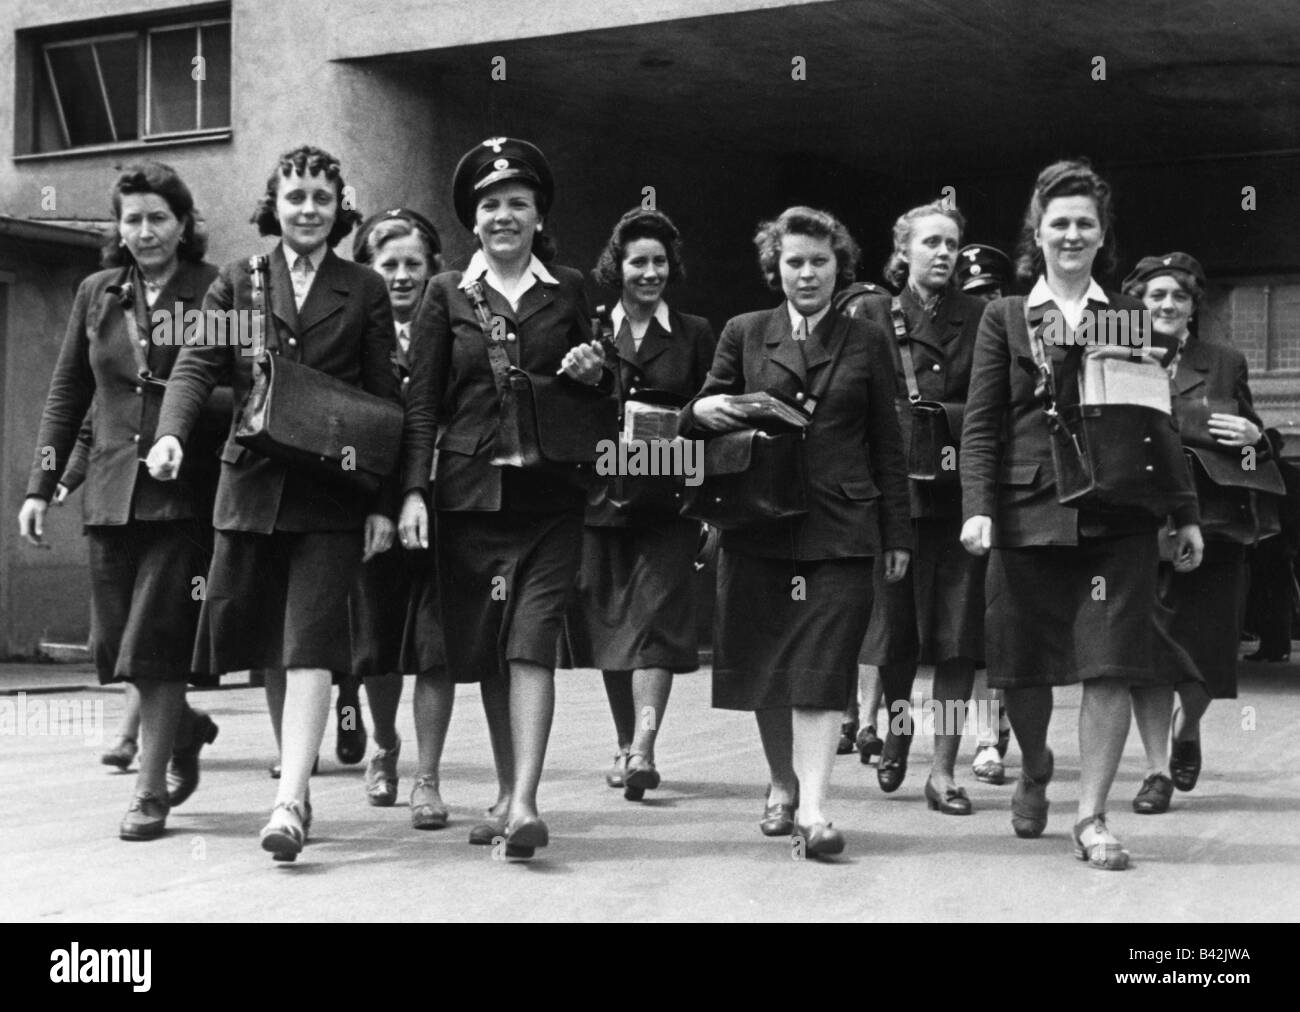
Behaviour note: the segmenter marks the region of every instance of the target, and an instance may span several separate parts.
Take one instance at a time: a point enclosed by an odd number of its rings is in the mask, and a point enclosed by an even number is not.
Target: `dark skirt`
[[[857,657],[872,608],[872,558],[851,558],[810,562],[754,557],[723,548],[719,553],[714,638],[713,707],[744,710],[797,707],[844,711],[854,694],[857,680]]]
[[[565,610],[574,588],[582,547],[583,514],[577,509],[563,513],[439,511],[436,519],[437,581],[449,672],[460,683],[508,676],[508,661],[523,660],[554,670]]]
[[[214,675],[254,668],[314,668],[331,670],[337,680],[351,672],[352,660],[348,599],[359,568],[364,544],[361,530],[337,532],[275,532],[269,535],[237,531],[216,531],[215,552],[194,653],[194,668]]]
[[[861,664],[931,664],[963,657],[982,664],[984,656],[984,584],[987,559],[969,554],[960,544],[961,518],[940,517],[914,519],[915,546],[906,576],[892,585],[884,580],[884,556],[877,557],[874,569],[874,595],[871,619],[859,658]]]
[[[192,673],[191,660],[211,551],[211,530],[193,519],[148,522],[136,521],[120,526],[87,526],[91,583],[91,647],[100,683],[144,680],[206,684],[210,679]]]
[[[658,667],[680,674],[699,668],[695,631],[695,576],[693,564],[699,538],[699,523],[689,520],[667,518],[631,527],[584,527],[582,563],[574,596],[566,617],[568,659],[574,667],[619,671]]]
[[[1157,619],[1159,551],[1156,532],[1110,538],[1081,538],[1079,545],[992,549],[986,581],[988,682],[991,687],[1012,689],[1073,684],[1097,678],[1114,678],[1137,684],[1168,684],[1171,680],[1161,669],[1162,633]]]
[[[1167,628],[1172,639],[1186,654],[1212,699],[1237,698],[1237,665],[1247,586],[1244,546],[1232,543],[1208,541],[1201,565],[1189,573],[1177,573],[1167,564],[1162,566],[1161,581],[1162,601],[1171,613]],[[1190,675],[1175,655],[1174,667],[1166,672],[1169,681],[1187,681]]]
[[[410,551],[395,544],[389,551],[381,553],[362,565],[349,602],[351,623],[352,673],[361,678],[395,673],[418,674],[443,665],[443,645],[440,625],[436,610],[436,588],[432,550],[419,549]]]

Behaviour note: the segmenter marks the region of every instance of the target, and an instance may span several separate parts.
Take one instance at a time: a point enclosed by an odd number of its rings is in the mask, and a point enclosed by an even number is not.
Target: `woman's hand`
[[[910,560],[910,551],[902,549],[890,549],[885,552],[885,579],[887,583],[896,583],[906,575]]]
[[[992,525],[991,517],[983,515],[977,515],[970,518],[964,523],[960,536],[960,541],[967,552],[973,555],[980,556],[987,554],[991,547]]]
[[[428,510],[422,494],[417,491],[409,491],[403,501],[398,524],[398,532],[401,545],[405,548],[413,550],[417,548],[425,549],[429,548],[428,535]]]
[[[696,422],[707,430],[718,432],[726,432],[746,427],[747,421],[743,413],[732,404],[730,395],[718,394],[702,398],[695,402],[692,411]]]
[[[1232,414],[1214,413],[1209,416],[1208,425],[1210,431],[1217,441],[1226,446],[1234,447],[1255,446],[1263,435],[1258,426],[1247,418]]]
[[[603,349],[597,340],[587,344],[581,344],[570,349],[564,357],[560,370],[571,378],[590,385],[597,385],[601,381],[605,357]]]
[[[164,435],[158,439],[150,450],[145,462],[151,476],[160,481],[170,481],[177,477],[184,455],[180,442],[173,435]]]
[[[27,497],[24,502],[18,516],[21,536],[30,543],[39,548],[51,548],[49,544],[43,541],[43,527],[48,505],[44,500],[38,497]]]
[[[56,484],[56,488],[55,493],[51,501],[51,505],[60,506],[64,503],[70,493],[68,488],[61,482]]]
[[[1204,546],[1202,535],[1198,525],[1193,524],[1179,527],[1174,535],[1173,565],[1176,572],[1186,573],[1196,569],[1202,561]]]
[[[365,522],[364,535],[363,563],[368,561],[375,556],[390,549],[393,543],[394,531],[394,523],[384,514],[373,513],[368,515]]]

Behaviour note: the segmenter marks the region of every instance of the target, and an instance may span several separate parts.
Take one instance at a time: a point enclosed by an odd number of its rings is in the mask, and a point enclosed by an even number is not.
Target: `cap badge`
[[[1170,265],[1172,259],[1171,257],[1167,257],[1162,260],[1163,265],[1167,266]]]
[[[977,263],[973,263],[970,268],[970,274],[973,276],[978,276],[982,271],[981,266]]]
[[[502,146],[508,139],[507,137],[493,137],[482,142],[482,146],[491,148],[494,153],[501,154]]]
[[[509,163],[507,159],[503,158],[499,158],[494,161],[493,166],[494,170],[499,171],[505,170],[509,167]]]

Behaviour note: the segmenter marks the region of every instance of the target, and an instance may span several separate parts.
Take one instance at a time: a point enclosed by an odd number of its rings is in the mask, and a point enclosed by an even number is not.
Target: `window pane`
[[[230,127],[231,33],[230,23],[201,28],[202,50],[205,63],[205,79],[202,85],[202,103],[200,128],[207,129]]]
[[[48,73],[42,61],[36,74],[36,92],[37,108],[35,126],[36,133],[34,151],[45,152],[63,150],[65,143],[59,123],[58,113]]]
[[[158,134],[195,130],[197,126],[197,86],[191,75],[194,68],[192,61],[197,54],[197,28],[187,28],[151,32],[150,93],[150,134]]]
[[[69,46],[52,47],[46,50],[53,71],[55,83],[67,123],[71,146],[110,143],[113,139],[90,44],[83,43]]]
[[[137,107],[138,67],[137,62],[138,38],[124,38],[116,40],[95,43],[105,87],[108,91],[110,106],[119,141],[138,139]]]

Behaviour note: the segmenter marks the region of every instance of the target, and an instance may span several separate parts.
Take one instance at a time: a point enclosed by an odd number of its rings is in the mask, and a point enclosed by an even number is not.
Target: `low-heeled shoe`
[[[872,758],[878,757],[882,754],[884,742],[877,734],[875,726],[867,725],[860,730],[856,739],[856,746],[860,761],[864,765],[869,765]]]
[[[138,746],[136,740],[132,738],[120,738],[112,748],[101,754],[100,760],[102,764],[116,767],[123,771],[128,769],[138,753]]]
[[[149,791],[139,791],[134,796],[126,814],[121,823],[119,835],[122,840],[137,841],[156,839],[164,834],[169,808],[165,799]]]
[[[972,811],[971,803],[964,788],[958,787],[945,789],[942,797],[935,788],[931,780],[927,779],[924,790],[928,806],[932,810],[936,810],[948,815],[970,815]]]
[[[193,794],[199,783],[200,773],[199,757],[202,747],[215,741],[220,728],[206,712],[193,710],[190,720],[189,741],[185,747],[174,749],[167,768],[168,805],[173,808],[182,804]]]
[[[896,736],[891,734],[885,744],[877,766],[877,779],[881,790],[886,793],[893,793],[900,788],[906,777],[912,735]]]
[[[858,719],[854,719],[842,721],[839,740],[837,746],[837,755],[844,755],[853,753],[856,748],[856,740],[858,732]]]
[[[1202,766],[1202,755],[1199,741],[1174,741],[1171,748],[1170,771],[1172,784],[1180,791],[1189,792],[1196,786]]]
[[[1131,804],[1136,814],[1161,814],[1168,811],[1174,788],[1174,782],[1162,773],[1157,772],[1146,777],[1141,788]]]
[[[789,836],[793,833],[796,807],[794,803],[774,803],[765,805],[763,816],[760,822],[760,829],[763,835],[770,837]]]
[[[794,836],[804,839],[804,856],[809,857],[834,856],[843,852],[845,845],[843,835],[828,822],[823,822],[808,826],[796,826]]]

